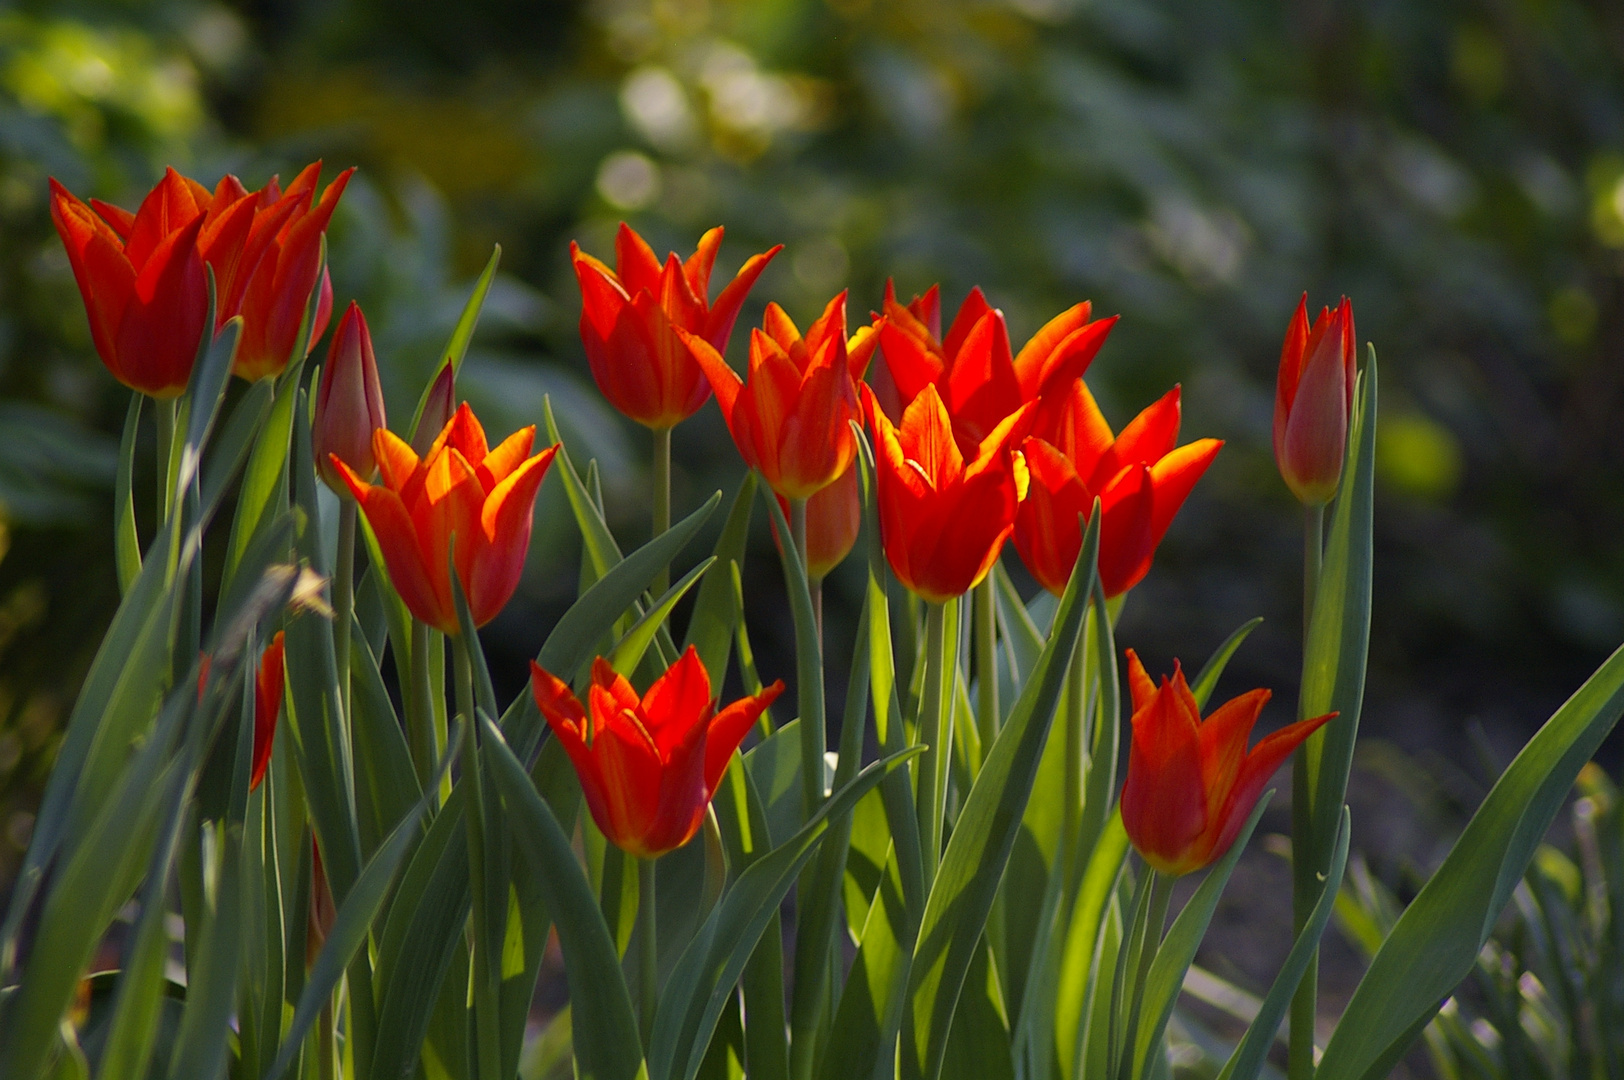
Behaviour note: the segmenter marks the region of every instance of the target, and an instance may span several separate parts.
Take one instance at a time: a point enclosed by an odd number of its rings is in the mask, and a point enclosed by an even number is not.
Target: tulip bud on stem
[[[1313,803],[1308,755],[1300,752],[1293,757],[1293,934],[1300,934],[1311,914],[1321,887],[1313,857]],[[1290,1007],[1288,1077],[1297,1080],[1313,1076],[1317,1013],[1318,950],[1314,950]],[[1303,583],[1304,630],[1303,635],[1305,657],[1323,560],[1324,503],[1305,506],[1304,578]]]

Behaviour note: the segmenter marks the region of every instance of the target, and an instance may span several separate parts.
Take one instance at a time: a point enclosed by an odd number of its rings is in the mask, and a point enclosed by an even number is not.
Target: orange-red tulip
[[[1079,517],[1090,515],[1096,496],[1101,500],[1102,515],[1099,558],[1100,581],[1107,597],[1120,596],[1147,574],[1156,549],[1183,503],[1222,445],[1220,440],[1204,439],[1176,447],[1181,409],[1178,386],[1145,410],[1114,438],[1086,385],[1079,378],[1053,410],[1053,424],[1021,444],[1031,479],[1028,492],[1016,515],[1014,541],[1023,562],[1042,585],[1057,595],[1064,591],[1083,541]]]
[[[501,611],[517,587],[531,536],[534,503],[539,486],[558,449],[557,444],[531,457],[535,427],[522,428],[492,450],[488,448],[484,430],[465,402],[422,458],[394,433],[382,428],[373,435],[373,448],[382,483],[370,485],[336,457],[329,459],[344,478],[377,539],[392,586],[416,618],[449,635],[460,633],[448,569],[454,535],[456,571],[476,626],[484,626]]]
[[[303,169],[284,193],[274,178],[259,195],[254,223],[244,250],[244,258],[230,278],[231,312],[243,315],[244,325],[232,372],[250,381],[281,373],[290,362],[313,289],[320,289],[318,306],[305,348],[307,354],[325,331],[332,307],[331,277],[321,262],[321,240],[354,169],[342,172],[316,197],[316,185],[322,163],[318,161]]]
[[[269,764],[284,694],[285,675],[284,660],[284,632],[278,631],[263,653],[256,675],[254,729],[250,791],[258,787]]]
[[[1324,307],[1310,328],[1304,294],[1292,319],[1283,344],[1278,376],[1272,440],[1279,470],[1291,491],[1303,503],[1312,507],[1329,502],[1339,485],[1356,380],[1355,335],[1351,304],[1345,296],[1334,313]]]
[[[963,594],[986,576],[1014,527],[1017,504],[1025,497],[1026,468],[1009,446],[1014,433],[1027,419],[1030,403],[1005,418],[965,455],[956,440],[952,421],[934,384],[927,383],[904,411],[900,426],[893,426],[870,389],[864,395],[875,437],[878,505],[883,544],[891,568],[901,582],[924,599],[939,603]]]
[[[52,178],[51,213],[83,298],[95,347],[108,370],[124,385],[156,398],[174,398],[186,389],[204,331],[208,307],[207,279],[199,241],[206,219],[193,203],[189,183],[171,169],[133,215],[99,202],[100,215]]]
[[[991,307],[978,287],[967,295],[944,339],[938,340],[939,294],[936,288],[906,307],[896,301],[893,286],[888,281],[879,335],[886,371],[897,395],[895,403],[882,402],[892,419],[928,385],[935,386],[953,421],[966,454],[1005,418],[1025,404],[1052,395],[1083,375],[1106,339],[1117,318],[1092,320],[1090,302],[1079,303],[1051,320],[1014,355],[1003,313]]]
[[[600,657],[594,662],[588,707],[584,708],[567,684],[532,662],[532,689],[540,709],[574,764],[592,817],[605,836],[628,853],[647,859],[684,845],[696,834],[720,779],[744,735],[784,688],[781,680],[716,712],[709,676],[693,645],[639,698],[629,682]]]
[[[370,480],[376,466],[372,445],[374,433],[386,427],[385,408],[369,328],[358,304],[352,302],[337,326],[321,375],[312,427],[314,455],[320,478],[342,497],[349,497],[349,487],[331,463],[333,457],[344,462],[357,476]]]
[[[712,386],[722,415],[746,464],[759,472],[774,491],[787,498],[808,498],[834,481],[850,467],[855,455],[856,439],[849,422],[860,417],[857,386],[878,338],[871,327],[863,327],[848,348],[844,292],[832,299],[804,339],[790,317],[775,303],[768,303],[762,330],[752,330],[749,354],[749,382],[742,382],[710,343],[679,328],[677,332]]]
[[[806,569],[809,579],[816,581],[825,577],[846,558],[855,544],[861,526],[862,506],[857,466],[854,460],[839,478],[810,497],[806,503]],[[776,496],[787,521],[792,509],[783,496]],[[775,543],[783,544],[776,525],[772,524]]]
[[[781,245],[750,258],[712,304],[709,300],[709,279],[723,233],[721,226],[704,233],[695,252],[684,263],[672,252],[663,267],[646,242],[624,222],[617,233],[615,270],[571,244],[571,256],[584,300],[580,331],[595,381],[606,398],[626,416],[653,429],[670,428],[696,411],[710,396],[710,387],[686,344],[673,331],[678,327],[710,344],[715,351],[724,354],[741,304],[768,262],[781,250]]]
[[[1120,802],[1123,823],[1133,845],[1154,869],[1170,875],[1183,875],[1209,865],[1229,849],[1262,793],[1263,786],[1304,739],[1337,714],[1333,713],[1292,724],[1267,736],[1248,751],[1250,732],[1272,692],[1259,688],[1225,703],[1204,720],[1177,663],[1171,680],[1164,677],[1159,687],[1150,679],[1135,653],[1128,649],[1129,681],[1133,704],[1131,748],[1127,775]]]

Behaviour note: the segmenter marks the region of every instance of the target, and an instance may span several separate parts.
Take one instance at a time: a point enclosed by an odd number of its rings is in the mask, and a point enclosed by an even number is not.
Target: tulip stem
[[[982,749],[983,761],[990,750],[1001,723],[1001,716],[996,659],[996,617],[994,587],[991,573],[974,588],[973,599],[975,670],[977,681],[977,723]]]
[[[174,450],[179,402],[178,397],[155,401],[155,410],[157,426],[156,465],[157,490],[156,495],[159,524],[167,521],[171,510],[174,494],[173,476],[178,464]]]
[[[1124,1000],[1133,990],[1128,984],[1129,971],[1137,969],[1137,952],[1143,946],[1144,929],[1147,919],[1151,870],[1146,866],[1136,879],[1130,907],[1131,914],[1120,942],[1112,981],[1107,1044],[1107,1077],[1116,1080],[1123,1054],[1122,1037]]]
[[[658,960],[656,888],[656,859],[639,857],[638,862],[638,900],[637,923],[638,952],[637,957],[640,1031],[646,1051],[651,1045],[655,1015],[658,999]]]
[[[352,641],[351,632],[354,604],[354,561],[358,508],[353,498],[346,496],[340,499],[336,553],[332,590],[335,619],[335,653],[341,702],[341,711],[345,724],[351,726],[350,660]]]
[[[917,791],[917,807],[927,888],[933,879],[941,854],[946,779],[950,762],[950,701],[947,684],[946,604],[927,601],[925,667],[918,722],[918,738],[925,748],[919,759],[919,779]]]
[[[468,787],[465,816],[467,833],[473,938],[472,960],[474,971],[474,1015],[479,1080],[497,1080],[501,1076],[499,969],[493,965],[501,950],[501,924],[494,923],[487,880],[484,804],[470,650],[478,647],[478,642],[460,634],[454,640],[455,696],[462,727],[461,775]]]
[[[409,746],[420,785],[426,788],[434,774],[436,740],[429,659],[431,632],[430,626],[414,618],[410,662],[410,692],[407,703]]]
[[[1320,886],[1313,834],[1315,776],[1311,776],[1311,764],[1305,752],[1293,756],[1293,934],[1300,933],[1316,903]],[[1291,1004],[1289,1017],[1288,1076],[1292,1080],[1307,1080],[1313,1075],[1317,1014],[1318,948],[1311,956]],[[1305,659],[1323,560],[1324,504],[1305,507],[1303,587],[1304,631],[1303,635]]]
[[[658,537],[671,527],[671,427],[653,429],[653,536]],[[670,586],[669,567],[660,569],[652,584],[651,591],[656,599],[663,596]]]

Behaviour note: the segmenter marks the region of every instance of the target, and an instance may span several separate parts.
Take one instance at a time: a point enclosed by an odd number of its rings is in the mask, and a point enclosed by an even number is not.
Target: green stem
[[[1086,727],[1088,661],[1088,642],[1085,634],[1079,640],[1070,662],[1065,690],[1064,751],[1062,842],[1067,880],[1071,877],[1071,861],[1081,856],[1077,846],[1080,839],[1084,797],[1083,789],[1085,760],[1087,756]]]
[[[436,739],[428,654],[430,650],[431,628],[420,620],[413,619],[409,680],[409,695],[406,702],[409,746],[420,785],[426,788],[433,778],[436,761],[435,745]]]
[[[658,428],[653,430],[653,534],[656,538],[671,527],[671,428]],[[668,590],[670,581],[669,567],[660,569],[651,586],[652,595],[658,599]]]
[[[335,1014],[332,1002],[330,998],[322,1007],[317,1023],[317,1072],[318,1080],[335,1080],[339,1074],[337,1055]]]
[[[638,944],[637,960],[640,1033],[646,1050],[651,1046],[655,1014],[658,1001],[658,942],[657,938],[656,863],[653,858],[638,858],[638,904],[636,932]]]
[[[469,787],[465,818],[467,828],[473,938],[474,1006],[479,1080],[500,1080],[501,1070],[499,969],[496,965],[500,949],[492,919],[486,875],[482,781],[474,703],[472,666],[469,650],[478,646],[460,635],[454,639],[455,696],[462,723],[461,774]]]
[[[157,506],[160,523],[167,520],[172,507],[174,492],[174,477],[178,469],[177,456],[174,452],[174,443],[176,436],[179,398],[170,398],[156,401],[157,439]]]
[[[1171,900],[1173,879],[1147,867],[1146,872],[1150,877],[1149,919],[1143,930],[1124,1040],[1123,1055],[1119,1061],[1118,1080],[1132,1080],[1135,1072],[1137,1038],[1148,974],[1161,941]]]
[[[919,779],[917,791],[917,805],[924,870],[927,888],[933,879],[941,854],[946,783],[951,757],[951,702],[948,691],[945,631],[946,604],[926,602],[925,670],[919,710],[918,737],[925,749],[919,760]]]
[[[1313,831],[1316,777],[1311,774],[1313,766],[1307,753],[1299,752],[1293,758],[1292,840],[1293,860],[1293,933],[1300,933],[1317,901],[1319,887]],[[1289,1013],[1288,1080],[1309,1080],[1314,1074],[1314,1049],[1317,1021],[1317,988],[1319,955],[1316,947],[1293,998]],[[1306,662],[1309,635],[1323,560],[1324,505],[1305,507],[1303,586],[1304,633],[1303,651]]]
[[[342,716],[345,724],[352,727],[350,664],[354,602],[354,568],[358,507],[354,500],[346,497],[340,500],[335,569],[332,588],[335,617],[335,652]]]
[[[982,746],[983,761],[990,751],[1001,723],[1001,717],[996,660],[996,619],[994,585],[990,574],[973,590],[973,619],[977,697],[976,720]]]

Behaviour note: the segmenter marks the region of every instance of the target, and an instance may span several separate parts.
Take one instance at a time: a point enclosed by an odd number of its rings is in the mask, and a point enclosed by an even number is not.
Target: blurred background
[[[803,326],[848,284],[854,325],[878,305],[887,276],[905,298],[941,281],[949,314],[973,283],[1006,312],[1016,343],[1081,298],[1123,318],[1089,375],[1106,414],[1118,428],[1175,382],[1184,384],[1185,435],[1228,442],[1128,604],[1118,636],[1164,671],[1175,655],[1195,664],[1249,616],[1268,620],[1233,663],[1226,689],[1271,685],[1281,698],[1264,723],[1283,723],[1296,688],[1300,610],[1300,511],[1275,473],[1270,446],[1273,382],[1284,327],[1303,290],[1314,308],[1352,296],[1359,335],[1381,354],[1376,606],[1365,733],[1428,768],[1470,806],[1471,783],[1450,772],[1475,753],[1502,762],[1624,636],[1624,6],[1583,0],[1330,0],[1284,5],[1205,0],[248,0],[7,3],[0,14],[0,884],[21,852],[60,724],[115,602],[109,502],[125,393],[99,366],[68,264],[49,222],[46,178],[132,208],[168,163],[208,183],[233,171],[252,187],[320,156],[329,168],[360,166],[329,235],[337,306],[359,298],[373,328],[393,416],[406,416],[492,244],[505,254],[461,387],[494,434],[537,421],[550,393],[578,460],[599,459],[609,511],[624,544],[646,537],[646,435],[601,403],[586,371],[567,242],[608,257],[616,222],[630,220],[658,250],[688,253],[705,227],[727,225],[719,279],[774,242],[787,245],[755,290],[730,351],[736,365],[766,299],[778,299]],[[560,490],[546,484],[524,589],[485,637],[509,692],[576,584],[577,546]],[[742,472],[718,414],[711,405],[676,431],[678,513]],[[793,675],[779,569],[763,530],[749,564],[752,631],[764,676]],[[1436,857],[1421,814],[1356,808],[1356,845],[1379,850],[1391,830],[1410,829],[1406,858]],[[850,563],[829,580],[830,656],[848,651],[861,568]]]

